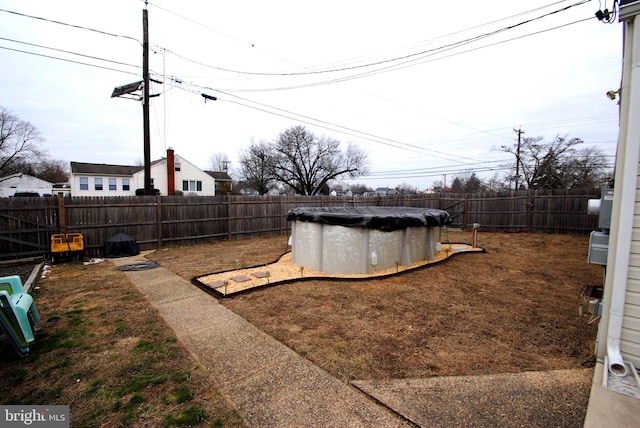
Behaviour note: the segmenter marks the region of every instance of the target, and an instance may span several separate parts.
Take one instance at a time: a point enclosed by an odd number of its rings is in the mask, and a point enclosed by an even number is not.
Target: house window
[[[101,178],[96,177],[95,179],[94,177],[94,187],[96,191],[102,191],[103,189],[103,179]]]
[[[183,180],[183,185],[182,187],[183,191],[202,191],[202,181],[188,180]]]
[[[130,189],[130,180],[127,178],[123,178],[122,181],[122,190],[125,191],[129,191]]]
[[[109,190],[112,191],[116,191],[117,189],[116,178],[110,178],[108,179],[109,185]]]
[[[181,166],[180,162],[176,162],[174,165],[175,171],[179,171],[181,170]]]
[[[79,177],[79,180],[80,190],[87,190],[88,192],[89,186],[89,182],[88,177]]]

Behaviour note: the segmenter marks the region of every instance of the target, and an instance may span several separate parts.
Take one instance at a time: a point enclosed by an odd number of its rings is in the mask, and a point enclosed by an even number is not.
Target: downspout
[[[640,121],[629,118],[640,117],[640,26],[635,25],[635,18],[625,22],[623,85],[621,89],[621,108],[620,139],[624,147],[622,160],[615,164],[620,177],[616,177],[615,190],[619,192],[618,214],[614,217],[617,221],[615,259],[613,265],[607,334],[607,345],[608,369],[613,375],[621,377],[628,375],[628,371],[621,354],[620,346],[630,258],[634,213],[638,176],[638,164],[640,160]],[[624,78],[625,74],[631,76],[628,80]]]

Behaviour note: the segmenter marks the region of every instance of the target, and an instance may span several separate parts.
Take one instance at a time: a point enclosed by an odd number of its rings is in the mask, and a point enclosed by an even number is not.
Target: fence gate
[[[34,203],[33,198],[9,198],[0,205],[0,260],[8,260],[44,256],[48,255],[50,247],[50,236],[57,231],[57,209],[55,201],[48,200],[56,198],[36,198],[42,199],[41,203]]]

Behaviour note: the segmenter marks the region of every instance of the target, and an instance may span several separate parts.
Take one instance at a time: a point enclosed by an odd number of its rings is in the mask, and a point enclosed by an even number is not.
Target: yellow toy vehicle
[[[51,237],[51,261],[54,263],[73,257],[77,260],[82,260],[84,256],[84,244],[83,235],[80,233],[70,233],[66,234],[53,234]]]

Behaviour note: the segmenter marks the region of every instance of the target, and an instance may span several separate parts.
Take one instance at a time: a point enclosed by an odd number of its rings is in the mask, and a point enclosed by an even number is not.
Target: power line
[[[431,149],[427,150],[422,147],[375,135],[318,119],[296,113],[254,101],[207,87],[200,86],[192,83],[186,83],[202,90],[212,90],[241,100],[247,102],[255,104],[260,107],[253,106],[235,101],[222,99],[221,101],[232,103],[267,113],[305,123],[359,138],[400,149],[411,151],[436,158],[458,162],[464,165],[464,162],[457,159],[464,159],[477,161],[477,159],[468,158],[463,156],[451,154]],[[191,91],[185,88],[181,88],[193,93],[199,93],[196,91]],[[291,115],[299,116],[293,118]]]
[[[239,74],[258,76],[295,76],[321,74],[334,73],[372,67],[404,60],[411,58],[418,57],[440,51],[444,51],[471,43],[536,21],[587,3],[592,0],[582,0],[573,4],[533,18],[486,33],[459,41],[437,47],[396,57],[354,66],[329,69],[282,73],[242,71],[229,69],[205,64],[198,61],[192,60],[168,50],[167,51],[187,61],[203,66],[221,71]]]
[[[1,46],[0,45],[0,49],[2,49],[21,53],[57,60],[77,64],[98,68],[117,72],[127,74],[139,76],[136,73],[98,65],[79,61],[42,54],[27,51]]]
[[[72,24],[35,16],[13,11],[6,10],[0,8],[0,12],[3,12],[20,16],[43,21],[56,24],[89,31],[101,34],[119,38],[123,38],[135,41],[141,45],[143,44],[137,39],[129,36],[117,34],[86,27],[80,25]]]
[[[460,55],[501,44],[550,31],[595,19],[594,17],[590,17],[564,24],[497,42],[458,52],[452,53],[448,55],[426,60],[430,57],[452,49],[450,48],[419,58],[414,58],[399,64],[390,65],[379,69],[328,80],[289,86],[285,86],[270,88],[255,89],[227,88],[221,89],[230,92],[271,92],[321,86],[343,82],[395,71],[418,65],[429,63]],[[415,62],[419,60],[425,61]]]
[[[79,53],[71,51],[60,49],[38,44],[26,42],[8,38],[0,37],[0,40],[3,40],[20,44],[46,49],[68,54],[79,56],[86,58],[107,62],[119,65],[123,65],[136,68],[141,68],[139,65],[131,64],[103,58],[84,54]]]

